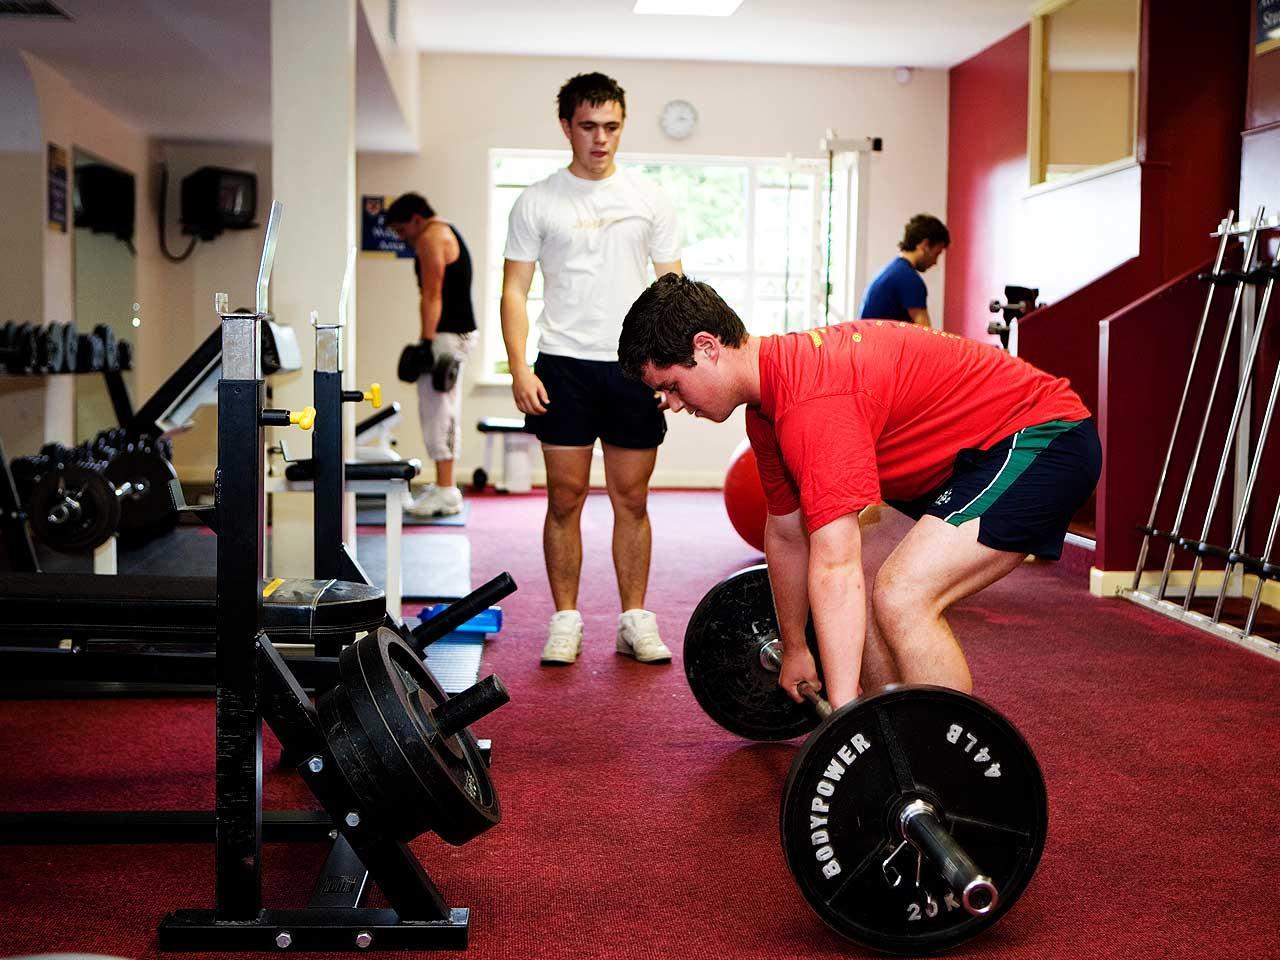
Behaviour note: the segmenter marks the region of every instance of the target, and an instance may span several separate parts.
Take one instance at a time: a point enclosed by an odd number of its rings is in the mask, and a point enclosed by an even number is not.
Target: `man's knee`
[[[549,476],[548,481],[548,513],[554,520],[568,520],[580,511],[584,503],[589,487],[589,482],[562,478],[553,481]]]
[[[872,607],[875,620],[887,642],[892,644],[899,638],[909,635],[917,624],[934,619],[942,612],[929,584],[922,583],[908,571],[896,565],[886,564],[877,574],[872,589]]]
[[[646,481],[624,487],[620,489],[610,489],[609,494],[615,515],[619,515],[639,521],[644,519],[647,515],[648,486]]]

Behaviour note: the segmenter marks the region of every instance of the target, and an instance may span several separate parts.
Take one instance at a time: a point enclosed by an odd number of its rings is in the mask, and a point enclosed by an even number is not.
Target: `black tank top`
[[[460,234],[452,224],[446,224],[457,239],[459,247],[459,258],[445,267],[442,286],[442,312],[437,328],[438,332],[462,334],[477,330],[471,298],[472,266],[468,248]],[[421,264],[415,255],[413,259],[415,272],[420,292],[422,288]]]

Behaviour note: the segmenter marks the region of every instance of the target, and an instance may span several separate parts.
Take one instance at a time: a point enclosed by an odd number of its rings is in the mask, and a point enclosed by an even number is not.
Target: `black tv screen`
[[[256,226],[254,219],[256,213],[257,185],[256,174],[217,167],[202,167],[185,177],[181,186],[181,222],[183,233],[197,236],[204,240],[211,240],[224,230],[248,229]]]

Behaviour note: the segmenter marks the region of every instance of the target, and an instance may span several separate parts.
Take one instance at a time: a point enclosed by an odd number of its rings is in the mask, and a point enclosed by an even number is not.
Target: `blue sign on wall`
[[[1255,53],[1259,55],[1280,47],[1280,0],[1256,0],[1255,13]]]
[[[385,208],[389,205],[385,196],[365,195],[362,199],[361,251],[387,254],[402,258],[413,258],[414,251],[403,241],[398,238],[384,223]]]

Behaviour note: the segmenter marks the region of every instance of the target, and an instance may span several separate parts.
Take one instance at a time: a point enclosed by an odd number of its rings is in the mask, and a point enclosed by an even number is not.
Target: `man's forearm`
[[[429,340],[434,339],[442,313],[442,298],[439,293],[431,293],[424,291],[421,297],[420,305],[421,339]]]
[[[513,373],[527,366],[526,351],[529,326],[527,308],[527,300],[510,294],[504,294],[500,303],[500,314],[503,339],[507,354],[509,370]]]
[[[779,529],[780,521],[768,516],[766,523],[764,545],[770,582],[781,635],[785,647],[796,649],[806,646],[805,633],[809,610],[807,574],[809,547],[802,531],[783,531]]]
[[[815,626],[828,697],[836,707],[856,697],[859,683],[866,625],[865,585],[860,555],[852,559],[846,554],[830,557],[821,545],[812,545],[807,574],[807,589],[810,607]]]

